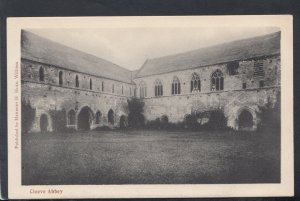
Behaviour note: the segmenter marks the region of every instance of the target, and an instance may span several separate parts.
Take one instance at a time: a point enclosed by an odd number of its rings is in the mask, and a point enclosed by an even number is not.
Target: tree
[[[30,101],[26,101],[25,99],[22,99],[21,104],[21,114],[22,132],[24,133],[28,133],[32,127],[35,117],[36,113],[36,109],[32,107]]]
[[[63,132],[67,130],[66,125],[67,124],[66,119],[66,112],[63,108],[62,110],[50,110],[49,112],[52,118],[52,121],[53,131],[59,132]]]
[[[145,120],[143,115],[144,107],[144,102],[140,99],[134,97],[134,98],[128,100],[128,109],[129,113],[128,118],[128,123],[129,127],[134,128],[138,128],[144,126],[144,122]]]
[[[281,126],[281,94],[279,91],[276,95],[276,99],[273,103],[269,97],[265,106],[259,107],[260,111],[260,122],[258,126],[258,129],[264,131],[268,130],[271,131],[276,132],[280,132]]]

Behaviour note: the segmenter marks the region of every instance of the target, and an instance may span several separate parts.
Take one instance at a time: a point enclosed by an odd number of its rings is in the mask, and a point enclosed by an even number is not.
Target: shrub
[[[58,132],[66,132],[67,129],[66,124],[67,124],[66,119],[66,112],[63,108],[62,110],[50,110],[49,113],[52,118],[52,123],[53,131]]]
[[[185,116],[184,123],[185,121],[185,127],[190,130],[196,130],[200,129],[201,125],[199,124],[197,120],[198,119],[198,115],[200,114],[196,114],[192,113],[194,114],[189,114]]]
[[[96,131],[107,131],[111,130],[111,128],[107,126],[100,126],[102,127],[97,127],[92,130]]]
[[[36,109],[32,107],[30,101],[26,102],[25,98],[24,100],[23,98],[21,101],[21,120],[22,132],[27,133],[29,132],[32,127],[35,117],[36,113]]]
[[[168,129],[170,127],[169,122],[168,116],[167,115],[163,115],[160,119],[160,125],[159,125],[161,129]]]
[[[228,128],[227,125],[227,119],[225,116],[223,111],[218,109],[218,110],[207,111],[196,113],[189,114],[185,116],[185,121],[184,119],[185,126],[187,129],[192,130],[224,130]],[[208,121],[205,120],[209,119],[208,120]]]
[[[137,99],[135,97],[127,101],[128,103],[128,109],[129,113],[128,118],[128,126],[132,128],[139,128],[144,126],[144,123],[145,119],[143,115],[144,107],[144,101],[143,103],[141,99]]]
[[[259,107],[260,111],[260,122],[258,125],[258,130],[264,131],[268,130],[274,132],[280,132],[281,126],[281,99],[280,92],[279,92],[276,97],[276,101],[273,104],[269,98],[265,106],[261,107]]]
[[[218,110],[209,111],[207,112],[209,117],[209,121],[201,126],[205,129],[210,130],[226,130],[228,128],[227,125],[227,118],[225,116],[223,111],[218,109]]]

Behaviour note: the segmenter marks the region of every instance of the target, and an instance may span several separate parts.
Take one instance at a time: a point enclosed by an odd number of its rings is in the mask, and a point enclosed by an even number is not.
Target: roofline
[[[260,35],[252,37],[239,39],[238,40],[234,40],[221,43],[209,46],[205,46],[191,50],[185,51],[186,52],[181,52],[173,54],[171,54],[159,57],[156,57],[148,59],[149,60],[153,60],[160,59],[162,58],[175,56],[188,53],[197,51],[203,49],[211,48],[216,47],[223,45],[232,43],[237,42],[245,41],[253,39],[261,38],[273,35],[280,34],[281,34],[281,30],[279,31],[273,32],[268,34]]]
[[[113,62],[102,58],[97,56],[90,53],[85,52],[80,50],[66,45],[53,40],[46,37],[44,37],[29,31],[25,29],[22,29],[21,32],[26,32],[38,37],[43,38],[41,39],[47,40],[53,43],[55,43],[70,49],[80,52],[80,53],[88,55],[104,61],[112,64],[116,66],[114,67],[120,68],[129,72],[131,72],[130,70],[119,65]]]
[[[178,70],[174,70],[166,72],[158,73],[149,75],[141,76],[136,76],[135,80],[136,79],[140,79],[141,78],[148,77],[152,76],[165,74],[175,72],[177,72],[189,70],[200,68],[207,67],[214,65],[220,65],[225,64],[229,62],[240,61],[244,61],[251,60],[255,58],[267,58],[276,56],[280,56],[282,54],[278,53],[274,53],[276,54],[271,54],[263,56],[252,57],[245,59],[235,60],[231,60],[224,62],[211,64],[209,65],[200,66],[189,68]]]
[[[31,61],[44,65],[54,66],[53,67],[61,69],[66,70],[73,72],[79,73],[95,77],[102,79],[106,79],[110,80],[124,83],[129,84],[133,84],[132,81],[134,80],[130,80],[131,82],[120,81],[120,80],[109,78],[103,76],[103,77],[95,75],[90,74],[85,72],[76,71],[68,68],[55,65],[51,64],[44,63],[39,61],[37,61],[30,59],[22,57],[21,56],[21,60]]]

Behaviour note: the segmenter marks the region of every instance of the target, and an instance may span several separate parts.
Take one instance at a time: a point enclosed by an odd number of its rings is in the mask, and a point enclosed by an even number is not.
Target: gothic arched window
[[[90,90],[92,90],[92,79],[90,79]]]
[[[145,82],[143,80],[140,84],[140,97],[143,98],[147,96],[147,87]]]
[[[101,87],[103,92],[104,90],[104,82],[102,82],[102,86]]]
[[[198,74],[197,73],[193,73],[191,81],[191,92],[200,92],[201,90],[201,82]]]
[[[181,89],[180,82],[177,76],[176,75],[173,79],[172,88],[172,92],[173,96],[175,94],[180,94],[181,93]]]
[[[59,85],[63,85],[63,72],[61,71],[59,71]]]
[[[211,91],[219,91],[224,89],[224,82],[223,73],[219,70],[217,70],[212,74],[211,79]]]
[[[163,94],[163,86],[161,80],[160,81],[159,79],[155,81],[155,96],[162,96]]]
[[[78,75],[76,75],[75,80],[75,87],[77,87],[78,89],[79,85],[79,80]]]
[[[39,69],[39,81],[44,81],[44,69],[45,68],[41,67]]]
[[[71,125],[75,125],[75,112],[73,109],[69,111],[68,114],[68,124]]]

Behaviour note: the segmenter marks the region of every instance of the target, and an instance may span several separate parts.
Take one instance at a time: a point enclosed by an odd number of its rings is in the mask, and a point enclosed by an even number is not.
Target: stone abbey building
[[[259,121],[260,106],[264,106],[269,101],[275,102],[280,88],[280,32],[231,42],[178,54],[158,58],[148,59],[138,71],[130,71],[113,63],[41,37],[22,29],[21,38],[22,98],[29,102],[37,110],[31,132],[52,131],[53,127],[50,110],[65,110],[67,126],[77,129],[92,129],[104,125],[115,127],[126,124],[128,114],[127,105],[127,100],[135,96],[143,99],[145,104],[144,111],[145,120],[149,121],[167,115],[169,122],[182,122],[187,114],[222,109],[228,120],[227,125],[237,130],[243,129],[255,130]],[[238,121],[242,118],[246,121]]]

